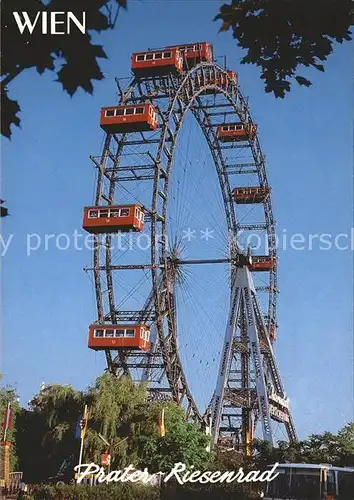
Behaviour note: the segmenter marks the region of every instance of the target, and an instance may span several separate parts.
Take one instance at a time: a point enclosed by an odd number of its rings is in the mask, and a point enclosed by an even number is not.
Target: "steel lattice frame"
[[[227,122],[238,121],[248,125],[253,123],[248,104],[239,87],[223,68],[214,63],[201,63],[179,76],[150,77],[139,79],[133,79],[123,92],[120,82],[116,80],[120,95],[119,104],[136,104],[148,101],[158,108],[160,124],[158,136],[151,139],[149,134],[107,134],[101,157],[91,157],[98,171],[95,205],[114,204],[117,183],[144,179],[153,181],[151,206],[145,208],[149,218],[151,241],[151,261],[149,265],[115,265],[112,261],[111,236],[95,235],[96,242],[93,254],[93,267],[97,305],[98,322],[140,321],[145,320],[154,324],[153,349],[150,353],[118,352],[113,356],[111,351],[106,351],[108,369],[115,374],[130,374],[135,380],[148,380],[151,394],[159,398],[171,398],[185,407],[188,417],[201,423],[207,414],[198,408],[190,391],[178,351],[174,266],[167,243],[167,220],[171,173],[178,136],[186,113],[191,112],[199,124],[210,150],[216,168],[223,200],[228,231],[231,237],[229,248],[230,276],[237,252],[236,237],[240,230],[266,230],[270,256],[277,260],[275,230],[270,195],[263,202],[264,220],[257,224],[243,224],[237,220],[236,206],[232,197],[232,188],[238,186],[230,182],[230,175],[237,172],[257,174],[258,186],[268,187],[265,162],[258,136],[243,143],[222,144],[218,141],[216,125]],[[119,311],[116,304],[113,274],[128,269],[150,269],[152,277],[152,289],[141,311]],[[276,266],[269,273],[269,284],[260,291],[268,293],[268,329],[276,320],[277,272]],[[121,163],[126,149],[131,145],[150,148],[147,154],[150,159],[149,164],[122,167]],[[252,163],[238,163],[230,165],[225,151],[229,148],[248,148],[254,158]],[[250,370],[249,353],[236,352],[242,370]],[[235,405],[239,411],[240,426],[245,425],[244,413],[250,410],[243,408],[239,400]],[[205,91],[215,90],[216,98],[205,97]],[[215,82],[221,81],[221,75],[228,83],[220,88]],[[288,437],[295,440],[295,434],[288,425]],[[103,297],[107,290],[108,297],[107,307]],[[253,410],[257,418],[257,407]],[[239,391],[250,388],[240,387]]]

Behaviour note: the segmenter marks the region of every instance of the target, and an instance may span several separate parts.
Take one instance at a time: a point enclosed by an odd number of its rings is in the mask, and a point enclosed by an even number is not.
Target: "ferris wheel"
[[[225,444],[246,453],[261,422],[264,438],[273,441],[272,422],[282,425],[287,439],[296,440],[296,432],[273,350],[276,337],[277,265],[275,226],[264,156],[247,101],[241,93],[237,74],[216,64],[211,44],[203,42],[133,53],[131,61],[132,79],[117,79],[118,103],[101,109],[100,125],[105,133],[102,154],[91,157],[97,172],[96,193],[92,205],[84,208],[84,229],[94,235],[93,265],[86,269],[93,272],[98,315],[89,328],[89,348],[105,353],[108,370],[115,374],[130,376],[135,382],[146,382],[151,399],[173,400],[184,407],[188,418],[210,427],[214,445]]]

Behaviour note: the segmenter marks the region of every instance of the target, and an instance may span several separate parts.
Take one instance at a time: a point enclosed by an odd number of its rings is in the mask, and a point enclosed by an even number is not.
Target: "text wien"
[[[19,30],[22,35],[27,29],[30,34],[32,34],[36,28],[40,28],[43,35],[63,35],[70,34],[72,29],[72,25],[74,25],[75,29],[85,35],[86,29],[86,12],[82,12],[81,20],[75,16],[73,12],[55,12],[39,11],[35,17],[30,18],[27,12],[12,12]]]

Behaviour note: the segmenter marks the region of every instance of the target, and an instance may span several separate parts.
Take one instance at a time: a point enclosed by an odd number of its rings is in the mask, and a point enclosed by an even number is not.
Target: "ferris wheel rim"
[[[157,282],[159,270],[156,266],[161,264],[161,260],[156,251],[156,225],[160,222],[163,229],[162,255],[164,268],[163,272],[166,276],[168,254],[167,241],[167,219],[158,222],[154,215],[151,219],[151,271],[152,277],[155,308],[159,314],[159,305],[156,299],[158,295],[158,286]],[[170,180],[169,173],[173,166],[173,158],[179,133],[182,127],[184,118],[191,109],[193,104],[206,89],[214,89],[223,94],[233,106],[235,115],[244,124],[244,116],[241,115],[236,103],[229,92],[217,84],[206,84],[193,93],[189,98],[189,102],[183,111],[176,136],[176,143],[173,148],[167,175],[167,186]],[[187,72],[178,89],[170,101],[170,115],[173,111],[172,100],[175,104],[196,73],[210,68],[216,73],[223,73],[227,75],[226,71],[215,63],[200,63]],[[191,411],[198,420],[202,418],[198,408],[188,387],[188,381],[184,374],[183,366],[179,358],[177,343],[178,331],[172,336],[180,374],[184,380],[184,388]],[[106,248],[106,273],[111,314],[114,319],[115,308],[114,303],[114,288],[112,276],[112,258],[110,244]],[[98,296],[101,295],[100,274],[98,270],[100,259],[99,249],[95,245],[94,254],[94,270],[97,302],[99,302]],[[232,207],[229,211],[225,208],[228,229],[237,235],[238,226],[232,199],[229,195],[229,202]],[[132,92],[142,83],[134,78],[128,87],[127,91],[121,99],[119,104],[125,104],[130,101]],[[236,87],[232,90],[242,103],[247,111],[246,115],[248,119],[247,123],[254,123],[249,112],[249,108],[238,86],[230,81],[231,86]],[[155,174],[152,201],[152,213],[156,212],[158,193],[158,177],[160,173],[159,168],[155,169]],[[162,151],[165,145],[168,122],[168,118],[165,122],[165,131],[161,130],[158,150]],[[265,223],[269,242],[274,241],[275,235],[274,224]],[[276,284],[276,265],[274,270],[270,271],[270,277],[273,281],[273,292],[268,295],[275,304],[274,283]],[[257,131],[253,146],[250,145],[256,164],[255,148],[261,151],[260,143]],[[230,195],[231,189],[227,174],[223,172],[228,190]],[[166,214],[168,210],[168,198],[162,202]],[[110,352],[106,352],[107,363],[113,363]],[[162,332],[160,336],[161,347],[163,351],[165,346]],[[126,134],[124,135],[119,146],[123,151]],[[271,246],[270,250],[276,257],[276,248]],[[202,128],[202,122],[195,116],[198,125]],[[107,134],[105,144],[113,138]],[[113,181],[110,188],[114,192],[116,187]],[[219,143],[218,152],[221,159],[223,159]],[[272,214],[270,198],[266,201],[270,207],[270,213]],[[207,141],[210,151],[213,155],[211,145]],[[216,161],[213,156],[213,164],[217,168]],[[204,109],[205,118],[209,118],[207,113]],[[268,186],[267,178],[265,173],[265,182]],[[97,184],[97,193],[99,192],[98,179]],[[261,182],[260,173],[257,178]],[[214,141],[218,142],[216,134]],[[265,161],[262,154],[261,161]],[[171,309],[168,313],[171,317]]]

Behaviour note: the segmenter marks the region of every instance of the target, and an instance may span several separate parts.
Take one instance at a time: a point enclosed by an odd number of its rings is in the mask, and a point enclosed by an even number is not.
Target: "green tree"
[[[328,432],[320,434],[312,434],[307,439],[293,443],[284,442],[280,441],[277,447],[271,448],[268,443],[260,440],[255,441],[254,446],[255,454],[254,459],[256,464],[263,468],[274,462],[303,463],[310,463],[317,464],[324,463],[339,466],[354,466],[354,422],[347,425],[336,434]]]
[[[18,458],[18,462],[16,470],[24,472],[24,480],[29,483],[38,483],[52,475],[51,461],[47,457],[45,448],[42,445],[42,441],[45,434],[49,429],[45,422],[45,418],[40,414],[22,408],[16,419],[16,447]]]
[[[88,459],[99,463],[101,454],[108,451],[112,454],[112,467],[124,467],[134,458],[131,446],[131,441],[136,431],[136,424],[141,417],[142,406],[146,401],[146,388],[143,384],[137,385],[129,378],[124,377],[119,379],[107,371],[96,380],[95,386],[89,389],[87,396],[89,407],[89,426],[85,448]],[[109,450],[100,437],[99,432],[110,444]]]
[[[187,466],[194,465],[196,469],[206,467],[210,461],[210,455],[206,450],[208,443],[208,438],[195,424],[191,423],[186,420],[184,410],[174,402],[167,403],[151,403],[146,405],[142,410],[141,421],[138,425],[137,432],[132,444],[132,448],[137,450],[139,463],[140,467],[146,467],[153,472],[170,470],[176,462],[183,462]],[[158,419],[162,412],[164,408],[166,433],[164,437],[159,435],[157,423]]]
[[[341,452],[340,460],[343,465],[352,466],[354,465],[354,423],[349,423],[339,431],[338,436],[338,440]]]
[[[77,421],[84,408],[85,401],[83,393],[75,390],[70,386],[63,386],[55,384],[43,388],[31,401],[28,410],[22,410],[19,419],[19,434],[17,442],[17,446],[19,453],[19,464],[25,475],[26,480],[35,482],[56,475],[64,460],[71,456],[77,457],[79,449],[78,440],[74,438]],[[33,459],[34,452],[37,458],[35,462]]]
[[[148,467],[150,471],[167,470],[179,461],[201,467],[206,465],[209,455],[206,451],[207,437],[197,426],[187,421],[184,410],[174,403],[156,403],[148,401],[145,384],[136,385],[130,378],[118,378],[107,372],[96,380],[95,384],[84,393],[76,390],[69,386],[52,385],[40,391],[30,403],[30,410],[23,410],[21,414],[21,430],[18,441],[20,463],[28,481],[37,481],[56,475],[63,462],[70,457],[74,457],[73,464],[78,464],[79,440],[74,438],[76,425],[86,403],[89,409],[89,419],[84,449],[84,461],[100,463],[102,453],[110,451],[112,466],[116,470],[132,463],[135,467]],[[163,407],[165,411],[166,437],[160,437],[158,430],[158,419]],[[32,458],[34,449],[39,459],[34,462]],[[110,445],[108,447],[101,438],[100,433]]]
[[[209,455],[206,451],[207,438],[197,426],[187,421],[184,410],[175,403],[156,403],[147,401],[147,392],[144,384],[136,385],[128,378],[118,379],[108,372],[97,379],[95,386],[88,391],[88,399],[90,407],[90,423],[85,447],[86,451],[86,459],[94,461],[98,463],[103,452],[108,451],[106,446],[97,434],[101,433],[111,445],[112,468],[120,468],[132,464],[138,467],[146,467],[151,471],[169,470],[176,462],[182,461],[188,465],[202,466],[206,464]],[[160,437],[158,429],[158,420],[163,408],[165,412],[165,419],[166,433],[165,437]]]

